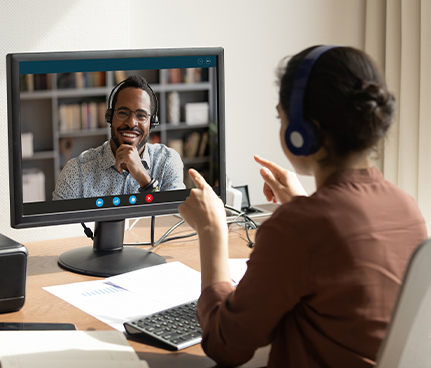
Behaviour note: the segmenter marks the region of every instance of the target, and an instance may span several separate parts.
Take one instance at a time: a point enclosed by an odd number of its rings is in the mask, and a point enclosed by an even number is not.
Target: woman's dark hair
[[[336,47],[322,54],[315,63],[310,73],[304,98],[303,115],[309,121],[316,120],[320,127],[315,127],[328,154],[323,163],[342,159],[350,154],[368,149],[375,148],[379,140],[386,135],[387,130],[390,126],[396,109],[394,96],[387,89],[386,84],[376,65],[364,52],[350,47]],[[290,59],[285,67],[280,68],[278,77],[279,81],[279,101],[285,113],[289,116],[291,91],[296,72],[305,57],[315,46],[301,52]]]
[[[156,112],[156,103],[154,93],[148,84],[145,78],[139,75],[131,75],[125,79],[117,89],[114,94],[112,98],[111,108],[115,111],[115,106],[118,99],[118,95],[120,91],[126,88],[131,87],[143,90],[147,92],[150,97],[151,109],[150,114],[155,116]]]

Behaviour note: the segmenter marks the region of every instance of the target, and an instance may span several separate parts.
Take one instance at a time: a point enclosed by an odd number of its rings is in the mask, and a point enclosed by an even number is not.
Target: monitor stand
[[[61,254],[58,259],[58,264],[65,269],[73,272],[92,276],[107,277],[116,275],[159,264],[166,263],[165,259],[159,255],[149,251],[139,248],[123,246],[125,224],[125,220],[113,221],[96,222],[95,227],[93,247],[84,247],[70,250]]]

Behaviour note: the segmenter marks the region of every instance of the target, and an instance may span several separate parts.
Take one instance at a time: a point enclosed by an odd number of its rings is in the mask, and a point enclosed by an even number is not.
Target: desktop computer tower
[[[27,260],[28,254],[27,250],[24,246],[5,236],[0,233],[0,313],[12,312],[18,310],[24,305],[26,285],[27,265]]]

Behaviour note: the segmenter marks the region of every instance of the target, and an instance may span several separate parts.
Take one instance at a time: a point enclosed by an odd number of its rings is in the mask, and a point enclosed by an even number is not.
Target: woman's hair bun
[[[361,113],[366,118],[374,117],[381,121],[392,120],[396,108],[394,96],[384,87],[374,82],[364,82],[358,90],[354,91],[353,96],[353,101],[355,110]]]

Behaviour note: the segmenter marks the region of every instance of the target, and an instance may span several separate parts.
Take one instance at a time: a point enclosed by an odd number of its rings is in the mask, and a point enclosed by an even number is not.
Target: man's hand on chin
[[[142,164],[142,162],[138,151],[136,147],[130,145],[122,144],[117,148],[116,153],[116,167],[121,174],[124,170],[128,171],[133,178],[138,181],[141,187],[144,187],[152,181],[150,176]]]

